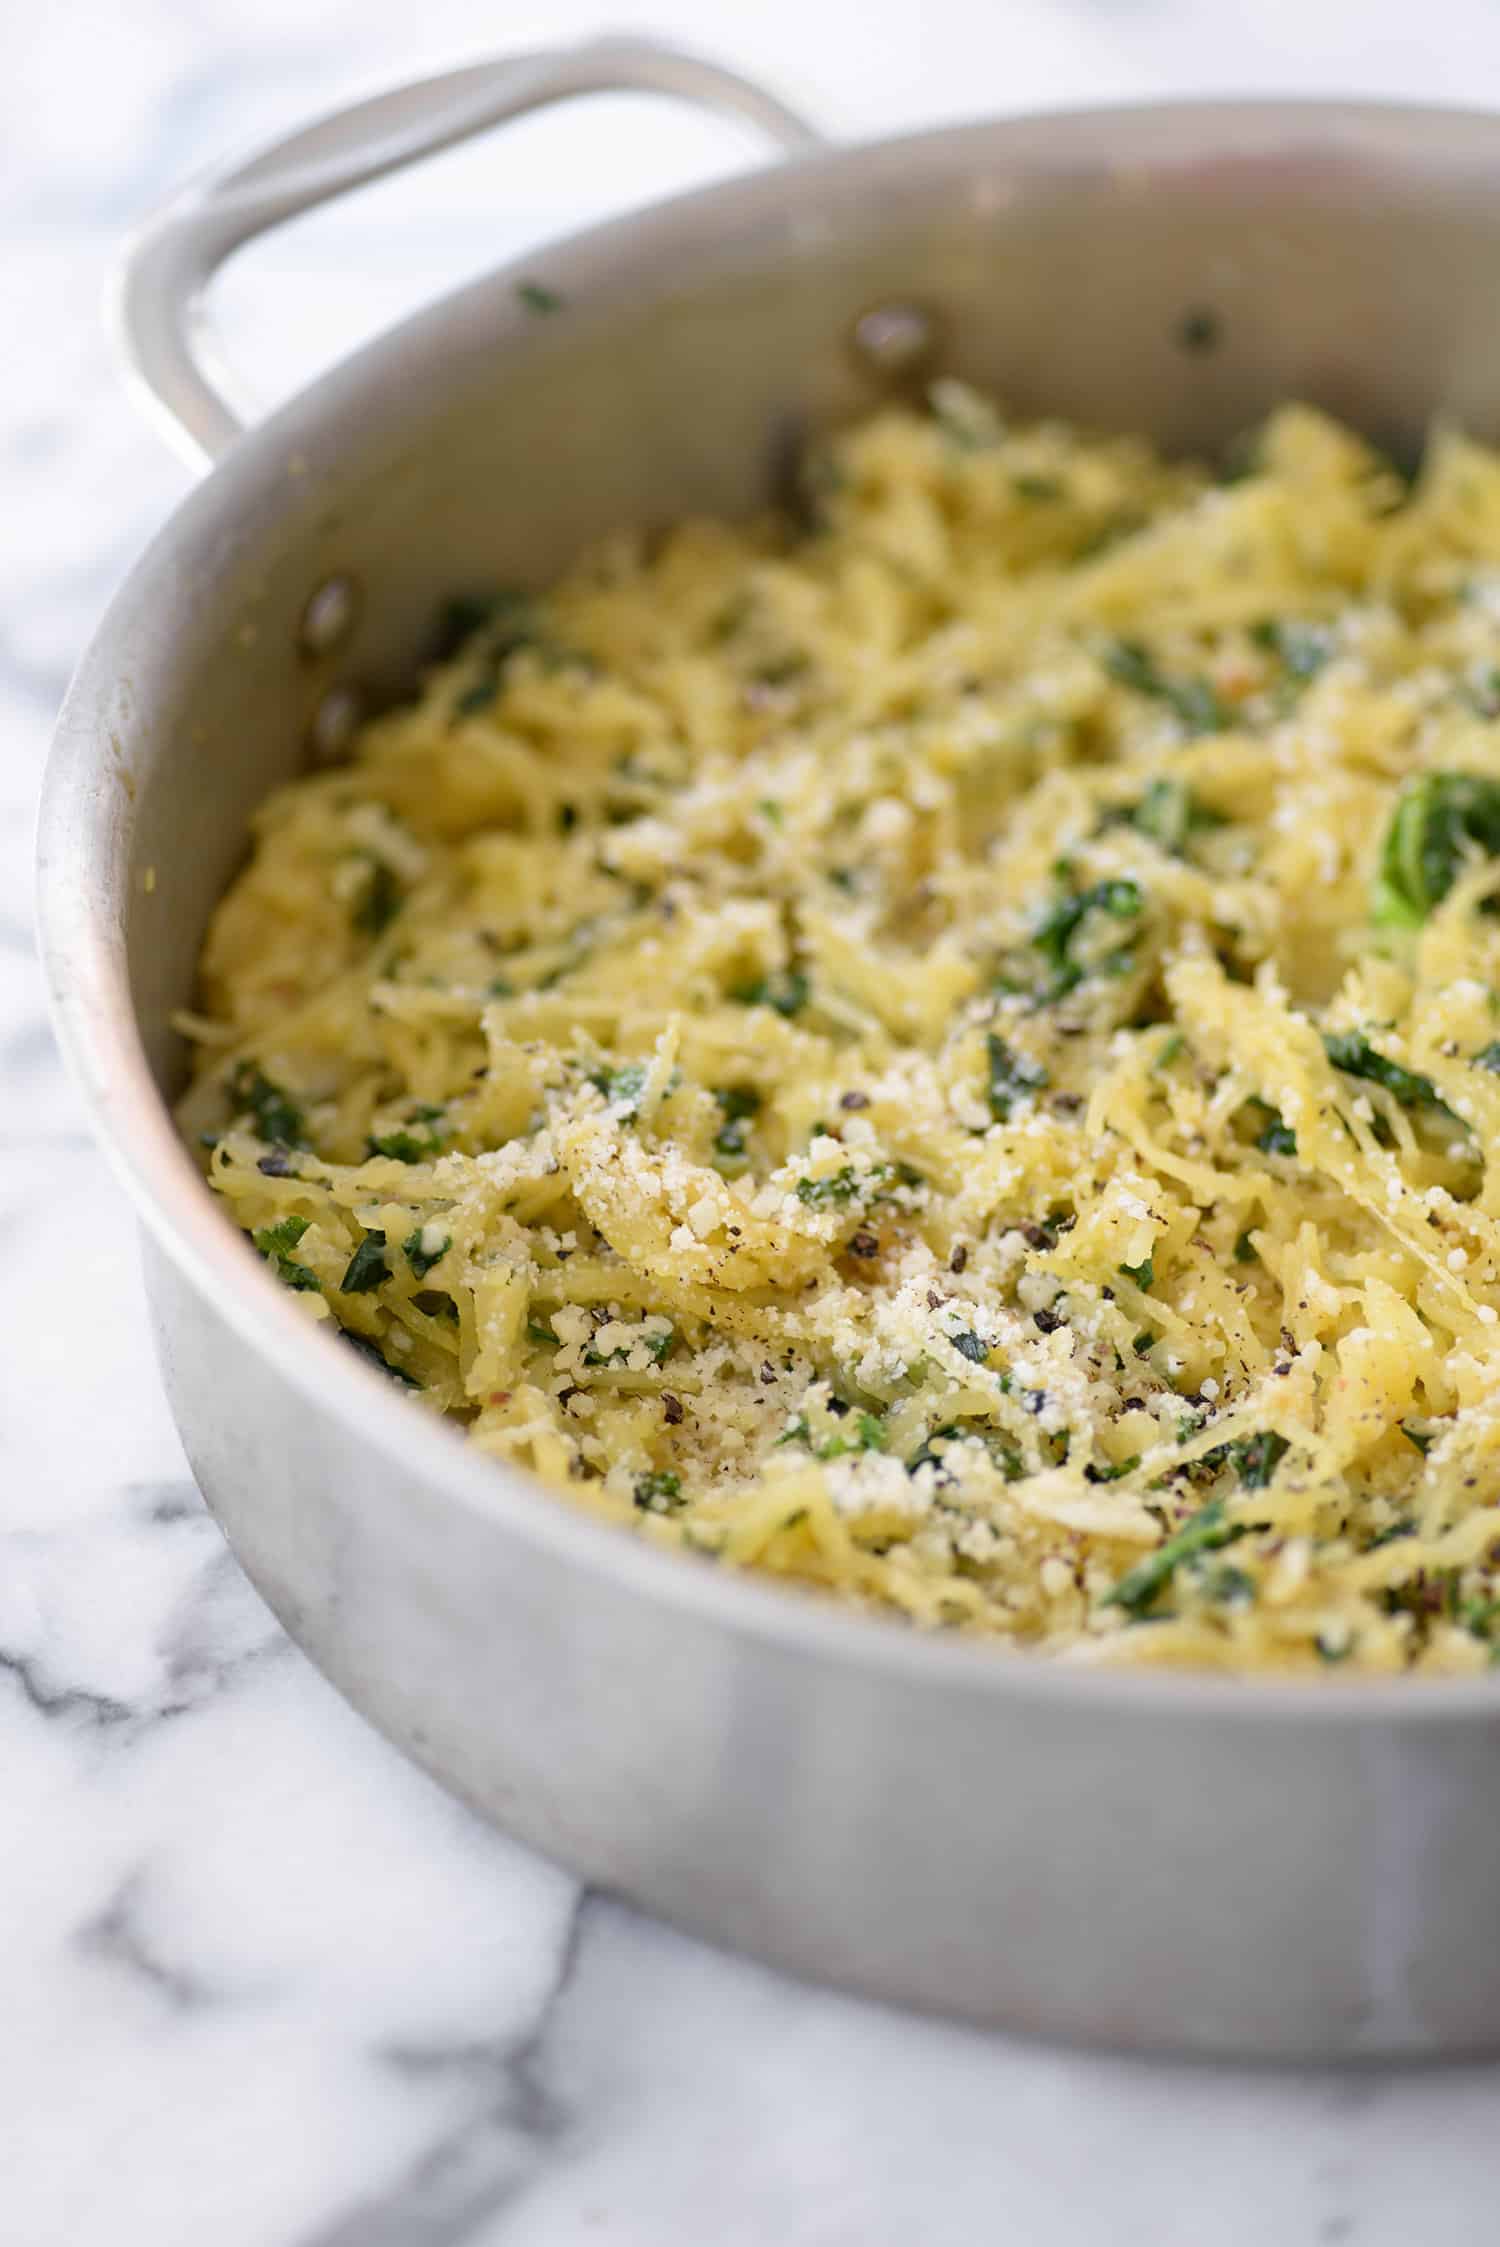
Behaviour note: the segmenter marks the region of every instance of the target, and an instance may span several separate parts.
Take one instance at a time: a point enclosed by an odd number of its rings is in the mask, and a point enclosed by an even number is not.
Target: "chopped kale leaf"
[[[390,1268],[385,1258],[386,1236],[383,1230],[371,1230],[365,1232],[349,1261],[340,1284],[343,1293],[372,1292],[391,1277]]]
[[[648,1064],[637,1061],[593,1072],[588,1079],[625,1121],[632,1121],[638,1116],[640,1103],[648,1071]]]
[[[1333,642],[1327,631],[1316,626],[1282,619],[1264,619],[1251,627],[1250,638],[1259,647],[1279,660],[1290,681],[1304,686],[1325,666],[1333,652]]]
[[[1426,1109],[1437,1111],[1456,1123],[1460,1121],[1446,1105],[1430,1079],[1408,1069],[1374,1049],[1363,1035],[1353,1032],[1325,1034],[1322,1040],[1328,1059],[1340,1072],[1378,1085],[1407,1110]]]
[[[988,1097],[991,1113],[999,1121],[1007,1120],[1017,1100],[1025,1099],[1048,1083],[1048,1073],[1044,1067],[1017,1053],[998,1035],[991,1033],[987,1036]]]
[[[797,1198],[806,1206],[817,1208],[846,1204],[862,1192],[864,1183],[853,1167],[846,1165],[828,1177],[799,1179],[796,1188]]]
[[[948,1338],[956,1350],[967,1359],[978,1365],[986,1364],[994,1345],[973,1331],[963,1331],[951,1334]]]
[[[741,1164],[746,1158],[746,1134],[749,1123],[758,1114],[762,1104],[760,1093],[752,1086],[734,1086],[715,1089],[714,1096],[725,1119],[713,1142],[715,1153],[727,1162]]]
[[[1250,1490],[1260,1490],[1269,1486],[1281,1459],[1289,1448],[1288,1440],[1273,1430],[1264,1430],[1251,1437],[1239,1440],[1224,1447],[1225,1456],[1236,1472],[1243,1488]]]
[[[1069,994],[1090,971],[1074,954],[1075,941],[1090,915],[1098,912],[1125,923],[1137,920],[1144,908],[1144,896],[1138,884],[1129,878],[1105,878],[1084,891],[1055,899],[1032,934],[1032,943],[1050,969],[1052,978],[1043,996],[1045,1003]],[[1114,972],[1121,960],[1128,966],[1132,955],[1117,952],[1098,964],[1097,972]]]
[[[1231,719],[1210,681],[1200,677],[1172,679],[1161,672],[1143,642],[1123,638],[1107,645],[1100,658],[1105,670],[1114,681],[1147,698],[1164,702],[1192,734],[1206,734],[1225,730]]]
[[[1109,1484],[1124,1478],[1134,1471],[1142,1462],[1139,1454],[1120,1462],[1111,1464],[1088,1463],[1084,1470],[1085,1480],[1092,1484]]]
[[[236,1115],[248,1114],[252,1117],[257,1136],[271,1144],[289,1149],[307,1145],[303,1112],[286,1092],[265,1075],[257,1064],[247,1061],[239,1064],[229,1079],[228,1094]]]
[[[632,1497],[638,1510],[660,1514],[669,1514],[677,1510],[683,1502],[680,1475],[669,1470],[658,1470],[636,1477]]]
[[[796,969],[774,973],[734,987],[729,994],[738,1003],[748,1006],[767,1005],[789,1020],[804,1008],[809,998],[811,986],[806,975]]]
[[[1104,1598],[1104,1604],[1123,1607],[1137,1620],[1144,1618],[1181,1564],[1200,1554],[1222,1548],[1244,1534],[1244,1526],[1225,1522],[1222,1501],[1212,1499],[1151,1554],[1127,1571]]]
[[[1194,833],[1223,824],[1220,816],[1201,803],[1190,786],[1180,780],[1158,778],[1148,785],[1141,798],[1128,814],[1130,823],[1172,856],[1183,857],[1189,839]]]
[[[428,1107],[416,1109],[407,1124],[383,1134],[370,1136],[367,1141],[368,1152],[409,1164],[417,1164],[435,1160],[442,1151],[444,1133],[441,1127],[443,1114],[442,1109]],[[411,1129],[409,1124],[424,1128]]]
[[[278,1278],[293,1291],[319,1291],[320,1284],[315,1274],[292,1255],[311,1221],[299,1216],[290,1216],[269,1227],[255,1231],[252,1237],[255,1246],[269,1261]]]
[[[1416,928],[1451,890],[1468,853],[1500,857],[1500,783],[1472,773],[1440,772],[1422,775],[1404,784],[1383,842],[1371,897],[1371,916],[1377,926]]]
[[[356,930],[373,937],[381,935],[399,912],[405,898],[398,877],[386,861],[376,858],[372,862],[368,876],[352,917]]]
[[[1258,1097],[1252,1097],[1246,1104],[1256,1119],[1262,1119],[1254,1144],[1261,1153],[1295,1157],[1298,1151],[1295,1132],[1285,1123],[1276,1109]]]
[[[403,1252],[414,1276],[420,1281],[438,1263],[452,1245],[451,1236],[445,1235],[435,1249],[429,1250],[423,1246],[426,1227],[417,1227],[403,1242]]]

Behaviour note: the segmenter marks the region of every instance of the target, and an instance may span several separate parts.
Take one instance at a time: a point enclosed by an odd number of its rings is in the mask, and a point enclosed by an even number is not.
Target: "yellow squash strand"
[[[809,526],[688,524],[663,541],[614,538],[548,593],[490,598],[412,704],[368,726],[348,763],[276,794],[207,941],[184,1130],[209,1146],[209,1184],[312,1317],[337,1328],[481,1447],[652,1539],[914,1620],[1085,1660],[1267,1669],[1479,1671],[1500,1633],[1500,459],[1450,434],[1436,438],[1416,486],[1318,413],[1283,409],[1234,483],[1056,425],[1010,425],[990,402],[946,383],[926,413],[883,413],[808,463]]]

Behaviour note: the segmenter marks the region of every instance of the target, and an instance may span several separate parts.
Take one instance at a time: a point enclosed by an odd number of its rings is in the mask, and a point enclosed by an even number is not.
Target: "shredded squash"
[[[1309,408],[1279,411],[1230,478],[1054,424],[1016,424],[953,382],[830,441],[807,463],[805,520],[611,539],[548,592],[464,599],[417,701],[366,726],[349,760],[275,794],[207,939],[184,1123],[223,1207],[308,1312],[482,1448],[648,1538],[914,1620],[1086,1661],[1263,1670],[1480,1671],[1500,1640],[1500,456],[1439,432],[1416,481]]]

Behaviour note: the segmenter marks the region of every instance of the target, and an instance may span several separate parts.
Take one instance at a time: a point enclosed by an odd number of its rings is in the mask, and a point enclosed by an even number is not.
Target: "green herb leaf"
[[[404,901],[404,894],[398,878],[387,862],[376,857],[372,862],[368,878],[352,916],[354,927],[362,933],[375,937],[381,934],[399,912]]]
[[[490,707],[497,697],[507,662],[521,649],[530,647],[548,655],[554,664],[564,660],[564,652],[547,639],[531,596],[517,589],[508,589],[494,595],[486,605],[482,622],[485,636],[479,652],[479,675],[457,695],[452,707],[455,715],[468,716]]]
[[[319,1291],[320,1283],[312,1271],[294,1258],[291,1252],[298,1246],[311,1221],[301,1216],[289,1216],[268,1227],[255,1231],[252,1236],[255,1247],[269,1260],[278,1278],[293,1291]]]
[[[1244,1526],[1225,1522],[1222,1502],[1216,1499],[1210,1501],[1157,1549],[1129,1570],[1105,1597],[1103,1604],[1124,1607],[1136,1620],[1144,1617],[1182,1563],[1199,1554],[1221,1548],[1245,1534]]]
[[[1154,1263],[1149,1255],[1145,1260],[1134,1266],[1127,1264],[1120,1265],[1119,1269],[1122,1274],[1129,1279],[1144,1293],[1149,1292],[1154,1282]]]
[[[452,1245],[451,1236],[445,1235],[437,1249],[430,1251],[424,1248],[423,1243],[426,1227],[418,1227],[403,1241],[403,1250],[413,1275],[420,1281],[438,1263]]]
[[[447,598],[440,607],[433,651],[434,659],[441,662],[449,661],[495,616],[496,595],[460,593]]]
[[[371,1230],[365,1232],[349,1261],[340,1284],[340,1291],[346,1293],[372,1292],[391,1277],[390,1269],[385,1256],[386,1236],[383,1230]]]
[[[758,1113],[762,1104],[761,1094],[752,1086],[716,1088],[713,1095],[725,1119],[713,1142],[715,1153],[727,1163],[742,1165],[746,1159],[746,1137],[748,1124]]]
[[[634,1349],[643,1344],[653,1362],[660,1365],[675,1347],[676,1331],[669,1326],[640,1336],[639,1342],[622,1346],[608,1353],[599,1353],[590,1346],[584,1350],[583,1363],[589,1366],[626,1365]],[[555,1345],[557,1337],[549,1332],[544,1339],[550,1344]]]
[[[603,1069],[591,1074],[588,1081],[601,1092],[612,1108],[618,1110],[622,1121],[636,1120],[648,1070],[648,1063],[630,1062],[616,1067]]]
[[[1473,1599],[1464,1603],[1459,1608],[1457,1619],[1465,1630],[1487,1642],[1494,1640],[1497,1623],[1500,1623],[1500,1600]]]
[[[862,1411],[847,1426],[849,1433],[843,1430],[831,1436],[818,1447],[816,1455],[820,1460],[828,1461],[854,1453],[882,1451],[886,1448],[886,1432],[882,1419]]]
[[[1377,926],[1416,928],[1449,892],[1468,852],[1474,850],[1492,858],[1500,854],[1500,783],[1474,774],[1449,772],[1422,775],[1404,784],[1383,842],[1371,897],[1371,917]]]
[[[256,1063],[246,1061],[238,1064],[229,1080],[227,1090],[236,1115],[250,1114],[258,1137],[270,1144],[290,1148],[307,1146],[303,1112],[286,1092],[266,1076]]]
[[[1258,1251],[1254,1247],[1250,1232],[1246,1230],[1239,1234],[1234,1245],[1234,1254],[1236,1262],[1245,1265],[1259,1261]]]
[[[1243,1488],[1251,1490],[1265,1489],[1272,1482],[1277,1465],[1290,1447],[1287,1439],[1275,1431],[1264,1430],[1249,1438],[1239,1440],[1223,1447],[1223,1455],[1233,1467]]]
[[[1295,1157],[1298,1151],[1295,1132],[1285,1124],[1278,1111],[1259,1097],[1252,1097],[1245,1105],[1265,1120],[1253,1143],[1260,1152],[1291,1157]]]
[[[1328,632],[1315,626],[1279,619],[1264,619],[1251,627],[1250,638],[1256,645],[1277,658],[1292,681],[1305,685],[1325,666],[1333,652],[1333,642]]]
[[[419,1164],[436,1159],[442,1152],[444,1133],[442,1127],[443,1111],[436,1107],[415,1110],[408,1122],[427,1128],[414,1130],[404,1125],[388,1133],[370,1136],[367,1141],[368,1152],[409,1164]]]
[[[729,995],[738,1003],[748,1006],[767,1005],[789,1020],[800,1012],[807,1003],[811,987],[808,977],[797,969],[775,973],[732,988]]]
[[[677,1510],[683,1502],[680,1477],[676,1472],[658,1470],[636,1477],[633,1492],[634,1505],[640,1510],[660,1514],[669,1514]]]
[[[852,1166],[847,1165],[827,1177],[799,1179],[796,1188],[797,1197],[806,1207],[821,1208],[850,1203],[862,1190],[862,1180]]]
[[[998,1120],[1006,1120],[1017,1100],[1025,1099],[1048,1083],[1048,1073],[1044,1067],[1017,1053],[998,1035],[991,1033],[987,1036],[988,1097],[991,1113]]]
[[[1072,557],[1074,566],[1082,565],[1112,551],[1138,534],[1147,527],[1148,518],[1136,509],[1123,509],[1102,520],[1088,533]]]
[[[301,1216],[291,1215],[266,1228],[257,1231],[252,1235],[256,1248],[268,1256],[290,1253],[298,1244],[312,1221]]]
[[[1225,730],[1232,721],[1211,683],[1202,677],[1172,679],[1160,672],[1146,647],[1139,641],[1124,639],[1106,645],[1099,660],[1114,681],[1145,697],[1165,702],[1191,733],[1206,734]]]
[[[1182,857],[1192,833],[1224,824],[1222,818],[1199,801],[1191,787],[1179,780],[1160,778],[1150,783],[1139,801],[1128,814],[1130,823],[1171,855]]]
[[[1096,911],[1119,921],[1133,921],[1143,912],[1144,898],[1139,885],[1129,878],[1108,878],[1075,895],[1060,897],[1050,906],[1032,935],[1032,943],[1052,970],[1052,983],[1045,996],[1049,1000],[1064,996],[1085,978],[1086,967],[1074,957],[1074,943],[1087,918]]]
[[[550,315],[562,309],[565,299],[555,291],[532,279],[523,279],[515,284],[515,295],[527,310],[540,316]]]
[[[1362,1034],[1351,1032],[1325,1034],[1322,1041],[1329,1061],[1340,1072],[1375,1084],[1390,1094],[1402,1107],[1410,1110],[1427,1108],[1438,1112],[1462,1128],[1461,1120],[1447,1107],[1430,1079],[1410,1070],[1374,1049]]]
[[[1253,1604],[1256,1596],[1254,1581],[1245,1571],[1232,1564],[1226,1564],[1215,1568],[1204,1577],[1203,1588],[1206,1596],[1217,1604],[1230,1607],[1247,1607]]]
[[[978,1365],[986,1364],[994,1345],[973,1331],[961,1331],[948,1337],[955,1349],[965,1358]]]
[[[1121,1462],[1110,1464],[1088,1463],[1084,1469],[1085,1480],[1092,1484],[1109,1484],[1124,1478],[1141,1465],[1141,1455],[1135,1455]]]

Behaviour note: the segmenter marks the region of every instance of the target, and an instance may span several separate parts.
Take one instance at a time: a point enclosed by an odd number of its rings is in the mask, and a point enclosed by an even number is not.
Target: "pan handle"
[[[123,260],[114,310],[127,367],[175,446],[195,467],[218,457],[244,428],[225,400],[204,317],[204,291],[218,268],[239,246],[299,214],[523,113],[585,95],[622,89],[663,94],[746,120],[789,155],[822,147],[821,136],[773,95],[724,68],[689,53],[635,38],[609,35],[578,47],[478,62],[387,91],[320,119],[245,160],[192,182],[133,238]]]

